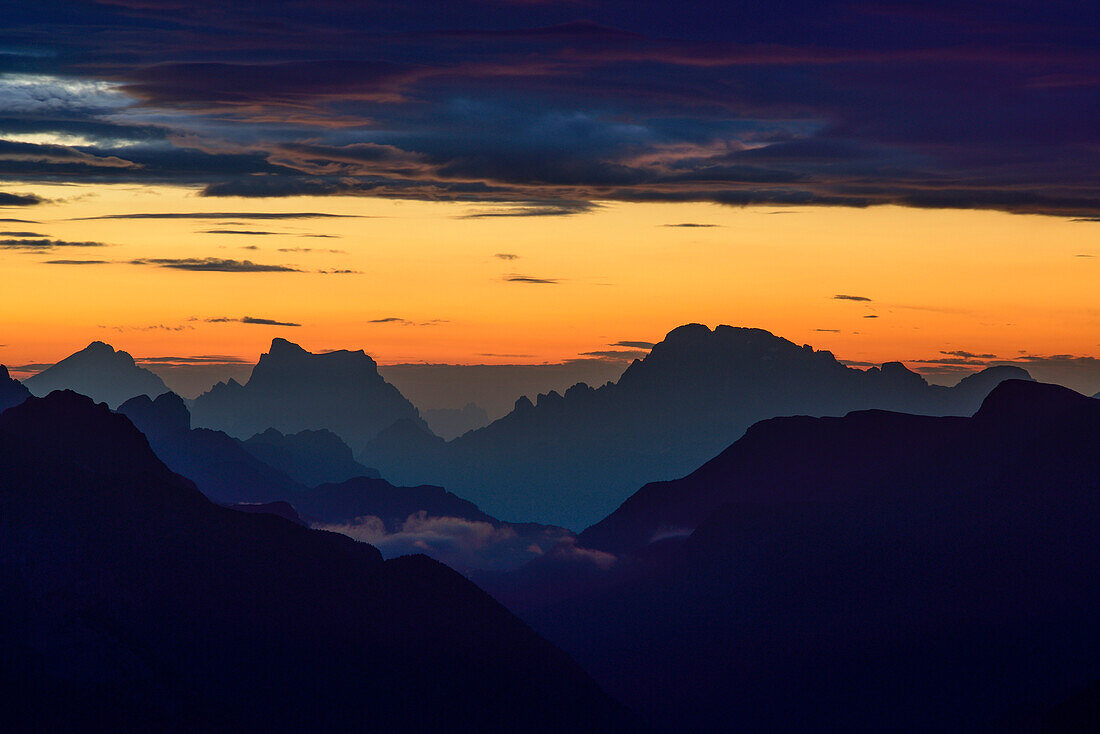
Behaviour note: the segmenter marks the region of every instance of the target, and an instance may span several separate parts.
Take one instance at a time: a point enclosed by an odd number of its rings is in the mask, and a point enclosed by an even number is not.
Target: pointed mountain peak
[[[6,366],[0,364],[0,412],[23,402],[30,394],[29,390],[20,382],[11,377]]]
[[[26,386],[36,395],[43,396],[56,390],[70,389],[115,407],[135,395],[143,394],[153,397],[169,390],[161,378],[152,372],[137,365],[131,355],[124,351],[117,351],[110,345],[100,341],[94,341],[86,347],[27,379]]]
[[[275,356],[308,354],[308,352],[297,344],[281,337],[275,337],[272,341],[268,354]]]

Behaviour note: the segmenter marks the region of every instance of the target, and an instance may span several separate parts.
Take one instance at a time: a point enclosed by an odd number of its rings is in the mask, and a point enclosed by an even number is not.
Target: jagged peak
[[[274,337],[267,353],[273,355],[280,354],[304,354],[308,353],[303,347],[282,337]]]

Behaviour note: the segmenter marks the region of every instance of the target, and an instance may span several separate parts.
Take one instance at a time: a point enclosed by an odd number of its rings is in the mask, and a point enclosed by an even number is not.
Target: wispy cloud
[[[198,233],[209,234],[236,235],[251,235],[260,236],[279,235],[284,233],[268,231],[242,230],[227,229],[212,229],[208,230],[202,230]]]
[[[44,261],[44,264],[59,265],[100,265],[109,264],[109,261],[103,260],[81,260],[59,259]]]
[[[681,223],[665,224],[660,226],[672,228],[711,228],[720,227],[721,225],[706,223],[701,223],[685,222]]]
[[[390,324],[404,326],[432,326],[450,322],[444,319],[434,319],[422,321],[416,321],[398,317],[391,316],[370,320],[366,323],[379,325],[386,324]]]
[[[591,202],[583,201],[562,201],[542,203],[515,205],[479,211],[463,215],[459,218],[466,219],[525,217],[558,217],[586,213],[598,207]]]
[[[75,218],[71,221],[126,219],[237,219],[270,220],[324,218],[362,218],[357,215],[349,215],[308,212],[163,212],[161,213],[136,213],[103,215]]]
[[[531,284],[559,284],[559,279],[542,278],[518,274],[509,274],[504,277],[505,282]]]
[[[494,257],[501,260],[509,261],[513,261],[519,258],[520,256],[516,254],[510,253],[495,253]]]
[[[641,341],[623,340],[610,344],[610,346],[635,348],[638,349],[652,349],[655,345],[654,343],[647,341]]]
[[[853,295],[838,294],[833,296],[833,299],[838,300],[842,300],[864,302],[870,302],[873,300],[870,298],[861,296]]]
[[[300,327],[301,323],[283,321],[267,318],[261,318],[248,316],[242,317],[216,317],[201,319],[207,323],[238,323],[256,325],[291,327]]]
[[[78,247],[82,248],[97,247],[106,247],[106,243],[90,241],[81,242],[47,239],[1,239],[0,244],[0,249],[15,249],[41,251],[59,248]]]
[[[291,266],[253,263],[249,260],[239,260],[208,257],[206,258],[142,258],[129,261],[137,265],[147,265],[180,270],[202,272],[257,273],[264,272],[303,272],[299,269]]]
[[[252,364],[252,361],[240,357],[221,355],[196,355],[194,356],[168,356],[135,358],[136,362],[144,364]]]

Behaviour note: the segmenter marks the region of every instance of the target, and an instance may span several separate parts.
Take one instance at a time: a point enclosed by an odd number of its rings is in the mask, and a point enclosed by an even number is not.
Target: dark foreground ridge
[[[324,731],[464,730],[631,731],[637,727],[572,662],[458,574],[422,556],[383,561],[376,549],[336,534],[312,531],[273,515],[243,513],[211,504],[191,483],[166,469],[127,418],[72,392],[58,392],[42,399],[32,398],[0,415],[0,632],[0,684],[5,692],[5,725],[20,730]]]
[[[1061,387],[1010,379],[994,389],[973,418],[916,416],[878,411],[859,411],[842,418],[778,418],[758,424],[720,456],[682,480],[648,485],[609,518],[580,536],[581,543],[615,551],[619,560],[607,573],[536,560],[526,569],[482,581],[538,630],[576,656],[606,689],[667,731],[711,732],[735,723],[741,732],[838,731],[944,732],[1009,731],[997,723],[1020,721],[1072,698],[1100,676],[1100,545],[1100,402]],[[1081,701],[1052,716],[1063,721],[1089,709]]]

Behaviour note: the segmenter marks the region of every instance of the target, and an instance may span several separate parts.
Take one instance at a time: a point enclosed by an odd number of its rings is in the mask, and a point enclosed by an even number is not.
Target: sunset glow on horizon
[[[51,363],[97,339],[140,356],[228,355],[253,361],[277,334],[313,350],[364,349],[380,363],[532,364],[590,357],[628,359],[631,349],[615,345],[625,341],[655,342],[680,323],[758,327],[860,364],[902,360],[919,370],[955,351],[1012,361],[1022,354],[1100,356],[1100,306],[1096,298],[1100,244],[1095,223],[1036,215],[875,207],[867,209],[600,202],[591,211],[558,217],[518,216],[511,206],[371,198],[204,199],[177,187],[39,187],[35,190],[52,201],[34,208],[35,223],[5,223],[52,241],[102,244],[5,250],[0,257],[6,289],[2,317],[5,329],[0,361],[13,366]],[[285,268],[272,272],[214,272],[198,269],[206,258]],[[337,216],[270,219],[223,216],[234,213],[317,213]],[[110,218],[185,212],[189,218]]]

